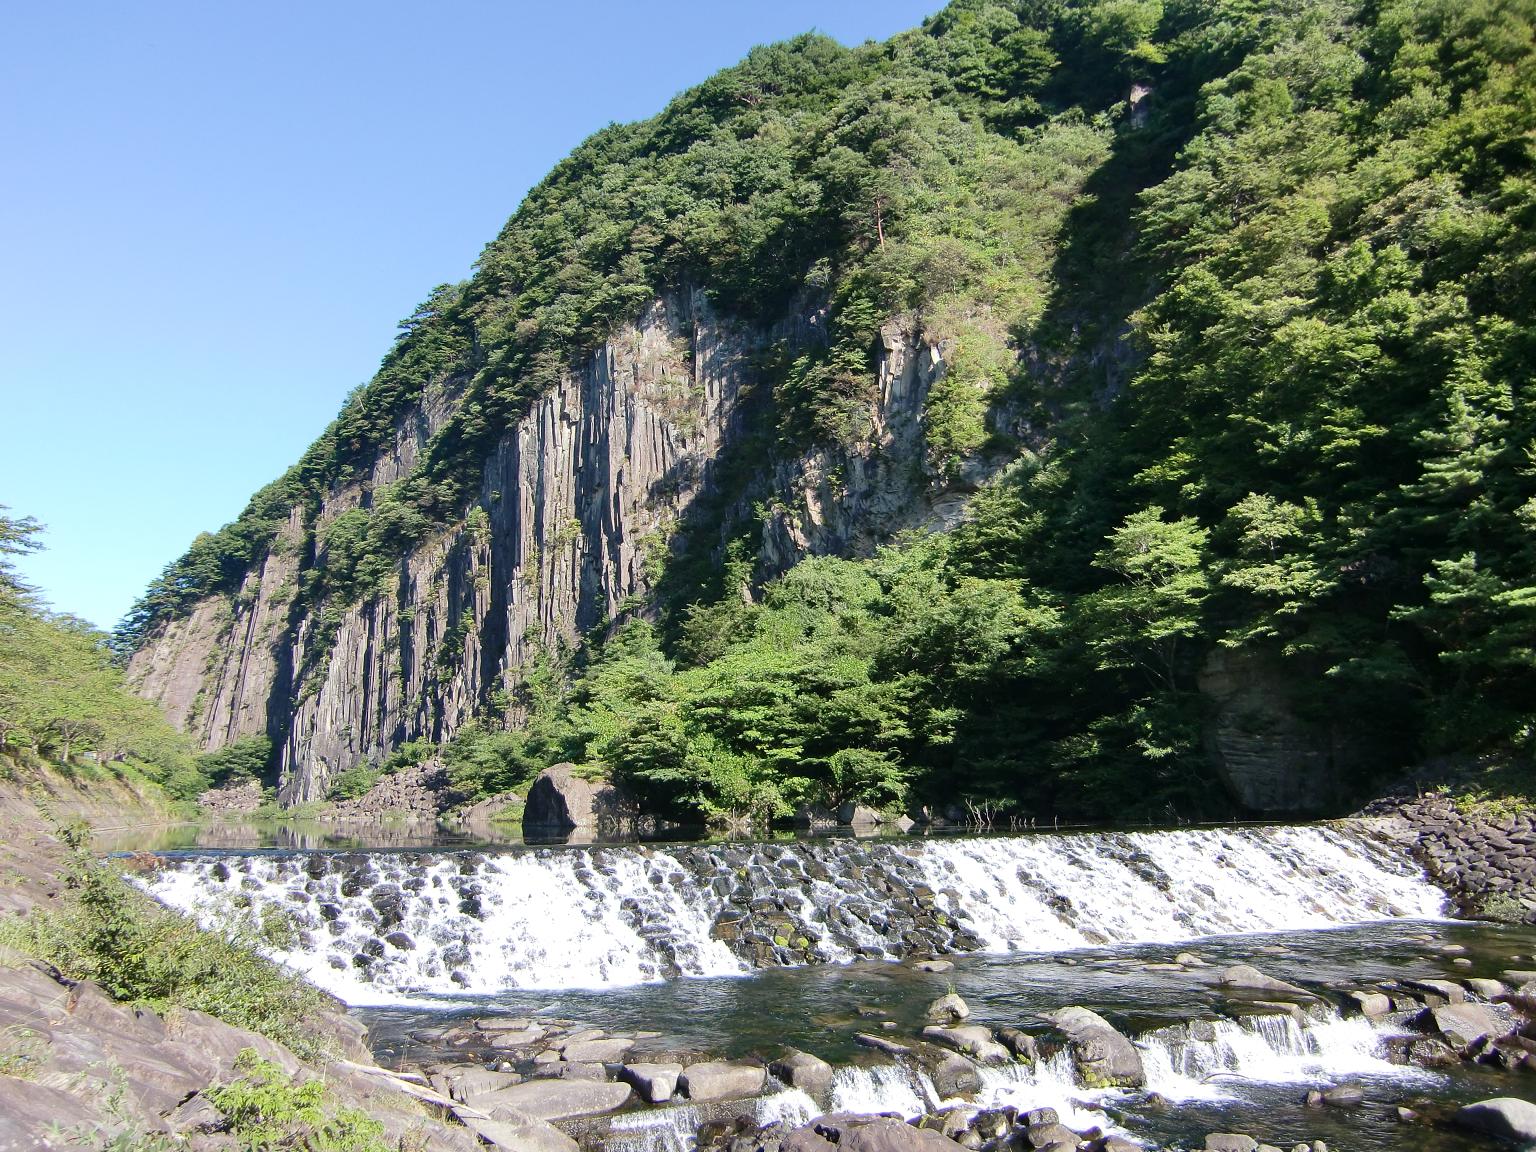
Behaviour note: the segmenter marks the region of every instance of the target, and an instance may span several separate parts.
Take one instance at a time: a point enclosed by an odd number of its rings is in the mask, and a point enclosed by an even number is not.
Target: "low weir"
[[[1050,952],[1106,945],[1167,942],[1238,933],[1301,930],[1441,914],[1445,898],[1403,856],[1344,825],[859,841],[834,839],[762,844],[699,844],[474,851],[200,854],[171,857],[143,882],[163,902],[213,923],[232,917],[257,917],[272,954],[350,1004],[380,1005],[440,996],[487,996],[518,989],[611,988],[672,978],[736,975],[767,967],[972,952]]]

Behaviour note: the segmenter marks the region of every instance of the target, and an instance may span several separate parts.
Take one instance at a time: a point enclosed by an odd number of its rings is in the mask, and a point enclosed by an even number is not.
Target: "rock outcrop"
[[[584,832],[605,833],[619,832],[637,817],[633,805],[628,802],[620,789],[610,783],[588,780],[578,775],[574,765],[563,762],[541,772],[530,789],[524,805],[522,823],[525,834]]]
[[[884,326],[866,434],[857,444],[751,462],[759,491],[734,493],[722,489],[721,470],[751,431],[762,351],[809,346],[823,339],[824,310],[806,306],[773,326],[745,327],[716,316],[701,290],[662,297],[573,369],[502,437],[483,464],[478,495],[463,517],[404,554],[387,589],[321,615],[298,598],[307,572],[324,561],[325,530],[343,513],[370,506],[379,490],[409,475],[424,447],[457,408],[459,383],[440,380],[396,426],[394,441],[356,481],[334,487],[311,520],[296,509],[235,596],[209,598],[159,629],[131,658],[129,681],[209,749],[252,735],[272,735],[280,749],[284,802],[319,801],[334,775],[416,738],[446,739],[546,646],[573,642],[649,592],[656,559],[686,542],[709,549],[719,544],[724,525],[700,512],[711,501],[768,508],[757,561],[765,574],[782,570],[810,553],[864,554],[899,529],[954,522],[975,479],[946,487],[922,469],[922,412],[931,385],[944,370],[943,353],[896,320]]]

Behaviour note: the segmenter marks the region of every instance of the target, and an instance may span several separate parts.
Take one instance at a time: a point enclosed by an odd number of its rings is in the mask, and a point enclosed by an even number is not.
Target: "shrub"
[[[94,860],[86,850],[88,831],[82,824],[59,830],[69,850],[64,894],[54,907],[34,910],[27,918],[0,919],[0,942],[53,965],[71,979],[95,981],[117,1000],[145,1004],[158,1010],[177,1006],[206,1012],[230,1024],[259,1032],[310,1058],[323,1048],[310,1018],[330,1005],[326,996],[260,955],[254,947],[260,924],[232,924],[211,932],[165,909],[126,883],[117,865]]]
[[[261,1058],[249,1047],[239,1054],[235,1067],[244,1074],[229,1084],[212,1086],[205,1095],[229,1120],[229,1132],[251,1149],[297,1148],[315,1152],[390,1152],[390,1146],[383,1140],[384,1126],[356,1108],[343,1107],[327,1110],[324,1083],[313,1079],[300,1082],[286,1074],[278,1065]]]

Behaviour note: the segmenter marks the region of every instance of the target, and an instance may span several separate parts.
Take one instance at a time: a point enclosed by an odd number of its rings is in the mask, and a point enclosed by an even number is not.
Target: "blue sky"
[[[761,44],[816,28],[846,43],[885,38],[938,9],[942,0],[778,0],[771,4],[691,1],[526,3],[275,2],[241,4],[159,1],[12,5],[0,55],[0,503],[47,524],[46,550],[21,566],[57,608],[110,627],[149,581],[196,536],[235,517],[253,491],[282,472],[335,414],[348,390],[370,377],[401,319],[438,283],[460,280],[530,187],[581,139],[606,123],[648,117],[674,95]]]

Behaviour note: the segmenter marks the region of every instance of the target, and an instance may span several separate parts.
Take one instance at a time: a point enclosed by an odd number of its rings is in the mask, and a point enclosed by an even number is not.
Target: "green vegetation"
[[[93,980],[117,1000],[146,1004],[160,1011],[178,1006],[206,1012],[234,1025],[257,1031],[307,1057],[318,1055],[324,1044],[314,1029],[327,997],[255,952],[257,940],[270,941],[287,926],[233,922],[216,931],[204,931],[191,921],[166,910],[126,882],[117,864],[97,860],[87,849],[88,829],[78,824],[58,831],[70,851],[63,895],[54,906],[35,908],[27,917],[0,919],[0,943],[53,965],[71,979]]]
[[[360,1110],[329,1104],[324,1082],[318,1079],[301,1079],[287,1075],[282,1068],[248,1048],[239,1053],[235,1066],[242,1075],[230,1083],[212,1086],[206,1094],[211,1103],[228,1118],[230,1134],[251,1152],[280,1149],[302,1149],[308,1152],[396,1152],[397,1145],[385,1140],[383,1125]]]
[[[819,340],[782,342],[762,353],[755,438],[737,445],[675,555],[656,547],[659,619],[621,621],[577,652],[549,654],[484,706],[444,754],[466,796],[519,786],[543,765],[567,758],[628,781],[662,809],[724,821],[781,814],[800,801],[950,802],[1087,816],[1224,815],[1227,807],[1201,737],[1209,705],[1200,674],[1218,651],[1235,668],[1277,669],[1283,694],[1353,785],[1432,757],[1528,764],[1536,749],[1536,428],[1536,7],[1528,0],[957,0],[915,32],[849,50],[816,36],[758,50],[643,123],[598,132],[534,190],[461,287],[440,289],[405,326],[383,366],[298,466],[224,531],[202,539],[152,588],[118,637],[128,647],[206,594],[233,595],[271,547],[307,554],[301,609],[324,622],[390,582],[404,549],[461,521],[483,546],[487,520],[473,503],[486,450],[575,360],[669,289],[702,284],[723,313],[764,324],[824,306]],[[862,561],[811,559],[766,585],[754,566],[772,464],[809,446],[865,442],[880,329],[893,319],[943,348],[947,370],[925,409],[924,483],[961,484],[975,460],[1012,461],[973,500],[968,521],[946,538],[913,537]],[[463,398],[410,475],[317,531],[321,493],[351,477],[426,389],[451,377]],[[456,615],[432,658],[443,671],[459,662],[469,622]],[[278,537],[296,507],[306,539]]]
[[[75,617],[51,613],[15,572],[15,558],[40,547],[41,526],[31,518],[12,518],[0,505],[0,776],[32,758],[50,762],[75,775],[112,774],[131,781],[163,786],[174,799],[192,799],[207,784],[195,765],[190,743],[172,729],[155,706],[130,692],[112,661],[105,636]]]

